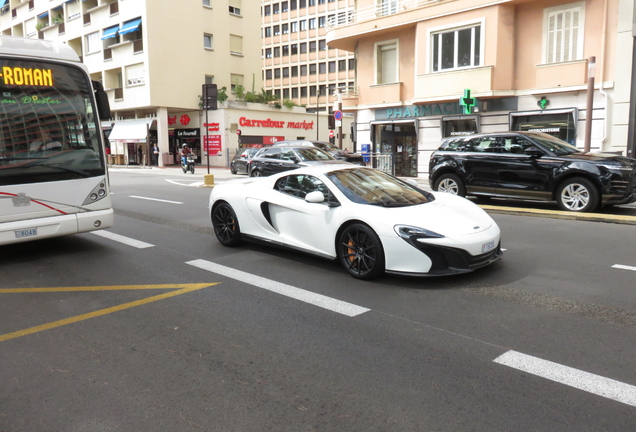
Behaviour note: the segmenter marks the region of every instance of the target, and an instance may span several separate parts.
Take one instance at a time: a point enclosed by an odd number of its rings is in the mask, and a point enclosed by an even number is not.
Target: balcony
[[[396,83],[372,85],[358,98],[358,103],[362,105],[372,104],[375,105],[400,103],[402,99],[401,98],[402,83],[400,81]]]
[[[536,74],[536,88],[551,88],[577,86],[586,85],[587,81],[587,60],[580,60],[569,62],[537,65]]]
[[[485,94],[494,92],[493,83],[494,68],[490,66],[476,68],[464,69],[422,75],[418,75],[415,80],[414,101],[421,102],[441,100],[463,94],[465,88],[470,88],[473,94]]]

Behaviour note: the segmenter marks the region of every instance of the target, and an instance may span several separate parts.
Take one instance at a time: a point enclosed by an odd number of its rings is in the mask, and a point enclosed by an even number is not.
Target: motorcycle
[[[187,163],[185,165],[182,157],[181,162],[181,166],[184,173],[191,172],[193,175],[195,171],[195,158],[192,156],[187,156],[186,159]]]

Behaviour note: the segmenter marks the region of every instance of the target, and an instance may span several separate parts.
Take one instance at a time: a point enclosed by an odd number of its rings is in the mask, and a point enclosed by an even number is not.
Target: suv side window
[[[496,152],[497,137],[479,137],[470,139],[466,144],[465,151],[469,152],[488,153],[492,153]]]
[[[534,145],[525,138],[517,136],[510,136],[508,137],[501,137],[501,152],[504,154],[524,154],[526,149]]]

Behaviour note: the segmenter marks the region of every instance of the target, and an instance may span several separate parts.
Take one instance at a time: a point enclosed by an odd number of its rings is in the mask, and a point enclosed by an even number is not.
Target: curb
[[[595,213],[578,213],[562,211],[558,211],[534,209],[522,209],[511,207],[503,207],[487,205],[481,205],[479,206],[488,212],[499,214],[541,217],[574,220],[596,222],[614,223],[619,224],[636,225],[636,216],[616,215],[611,215]]]

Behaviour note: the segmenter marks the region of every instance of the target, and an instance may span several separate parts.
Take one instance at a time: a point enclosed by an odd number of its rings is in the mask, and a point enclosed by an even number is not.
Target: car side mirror
[[[305,201],[311,203],[321,203],[325,201],[325,197],[323,193],[319,191],[315,191],[308,193],[305,197]]]
[[[301,161],[296,157],[292,157],[291,159],[294,163],[298,163]]]
[[[544,155],[543,151],[540,149],[536,147],[528,147],[530,148],[526,148],[524,153],[529,156],[536,158],[539,158]]]

